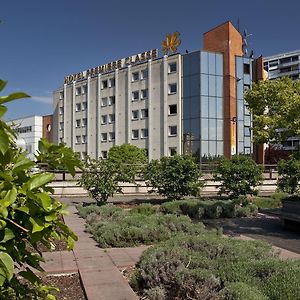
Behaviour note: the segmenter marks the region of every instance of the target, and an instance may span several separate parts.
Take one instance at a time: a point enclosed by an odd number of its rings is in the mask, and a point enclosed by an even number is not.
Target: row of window
[[[82,118],[84,119],[76,119],[75,122],[75,126],[76,128],[85,127],[87,126],[87,118]]]
[[[23,133],[32,132],[32,126],[25,126],[23,127],[15,128],[14,131],[16,133]]]
[[[87,142],[87,136],[85,135],[79,135],[75,137],[75,141],[77,145],[80,144],[86,144]]]
[[[75,110],[76,112],[83,111],[87,110],[87,102],[84,102],[80,103],[76,103],[75,108]]]
[[[114,141],[115,139],[115,132],[111,132],[107,133],[101,133],[101,142]]]
[[[82,95],[87,94],[87,85],[82,85],[84,86],[80,86],[76,87],[75,92],[76,95]]]
[[[114,123],[115,121],[115,114],[111,114],[107,115],[101,115],[101,124],[104,125],[108,123]]]
[[[132,115],[131,119],[134,120],[136,120],[148,118],[148,109],[141,109],[141,111],[137,110],[132,110]]]

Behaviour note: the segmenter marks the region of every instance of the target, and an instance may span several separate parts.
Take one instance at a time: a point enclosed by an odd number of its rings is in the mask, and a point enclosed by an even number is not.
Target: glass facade
[[[252,83],[252,60],[248,58],[240,57],[236,57],[237,96],[237,149],[237,153],[249,154],[253,154],[253,146],[251,140],[252,133],[251,129],[252,125],[252,120],[251,116],[244,99],[244,92],[249,89]]]
[[[219,53],[201,51],[197,51],[183,56],[183,97],[182,101],[183,105],[183,152],[186,154],[191,153],[200,159],[208,156],[223,155],[224,151],[224,132],[223,120],[224,116],[223,81],[223,54]]]

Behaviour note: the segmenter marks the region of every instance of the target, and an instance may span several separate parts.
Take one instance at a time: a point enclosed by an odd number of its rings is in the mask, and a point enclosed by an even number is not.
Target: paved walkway
[[[65,251],[61,251],[49,253],[44,253],[46,262],[43,266],[46,272],[53,273],[66,273],[79,272],[84,288],[88,300],[105,300],[109,299],[116,300],[136,300],[138,298],[120,271],[127,267],[135,265],[142,253],[147,247],[143,246],[132,248],[116,248],[100,249],[88,233],[84,232],[85,228],[85,221],[76,214],[76,208],[72,206],[69,209],[71,215],[64,217],[66,225],[72,228],[79,240],[75,244],[75,246],[72,252]]]

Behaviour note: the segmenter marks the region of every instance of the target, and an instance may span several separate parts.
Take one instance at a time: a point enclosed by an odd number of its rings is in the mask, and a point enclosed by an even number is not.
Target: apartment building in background
[[[268,79],[271,80],[277,79],[286,76],[291,78],[294,80],[300,80],[300,50],[295,50],[297,51],[293,51],[279,54],[266,57],[263,58],[264,64],[264,68],[268,73]],[[296,148],[300,146],[300,137],[290,137],[282,143],[283,149],[287,151],[291,151],[296,150]]]
[[[83,157],[87,154],[95,158],[106,158],[111,146],[129,143],[147,150],[149,160],[176,154],[193,154],[201,160],[208,156],[224,155],[228,157],[237,153],[252,154],[254,150],[251,140],[251,117],[243,98],[244,91],[251,87],[252,82],[262,78],[262,58],[256,59],[245,57],[243,51],[243,37],[229,21],[204,34],[203,50],[159,56],[158,48],[65,77],[64,85],[53,93],[54,108],[53,123],[53,136],[55,143],[64,142]]]

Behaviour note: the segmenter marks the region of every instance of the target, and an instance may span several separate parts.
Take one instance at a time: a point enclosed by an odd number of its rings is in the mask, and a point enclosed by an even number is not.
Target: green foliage
[[[201,175],[200,169],[191,156],[180,156],[176,155],[169,157],[163,157],[159,160],[154,160],[150,162],[146,168],[144,176],[147,185],[153,188],[152,192],[156,192],[170,199],[179,199],[185,196],[196,196],[199,194],[200,190],[203,185],[201,181],[199,180]]]
[[[79,180],[79,184],[87,190],[90,194],[93,199],[95,199],[98,205],[101,205],[107,201],[109,196],[113,196],[113,194],[117,192],[121,193],[122,191],[118,184],[119,175],[118,173],[117,166],[109,160],[98,160],[87,158],[83,172],[81,177]]]
[[[224,158],[219,164],[216,169],[214,176],[214,180],[221,182],[219,194],[223,194],[224,193],[228,195],[232,198],[237,198],[244,195],[253,195],[257,193],[255,189],[261,182],[263,180],[262,173],[262,168],[255,163],[252,159],[246,156],[242,155],[234,155],[231,160]]]
[[[235,266],[247,263],[253,264],[273,258],[274,254],[271,249],[271,245],[265,243],[260,241],[244,241],[223,237],[214,232],[205,231],[200,235],[190,235],[184,234],[178,235],[145,251],[137,265],[136,272],[132,275],[131,283],[134,289],[138,291],[142,295],[154,295],[148,299],[155,299],[155,294],[165,295],[165,299],[237,299],[229,296],[243,293],[240,289],[231,283],[239,282],[240,278],[233,278],[236,274],[236,270],[243,270]],[[264,295],[264,291],[251,284],[255,281],[256,274],[253,271],[250,276],[254,275],[248,289],[255,295],[255,287],[258,295]],[[246,286],[247,281],[241,280]],[[153,291],[158,286],[159,290]],[[255,270],[259,268],[252,267]]]
[[[85,207],[79,206],[78,208],[80,215],[85,216],[87,224],[87,230],[92,233],[94,238],[98,243],[100,247],[125,247],[134,246],[142,244],[151,244],[171,238],[176,233],[180,233],[199,234],[203,232],[204,228],[202,224],[193,224],[189,218],[185,216],[165,215],[158,213],[151,213],[151,209],[145,209],[145,204],[138,207],[132,211],[126,211],[110,204],[99,207],[94,206],[95,210],[90,207]]]
[[[167,214],[186,215],[193,219],[199,220],[206,219],[228,218],[239,217],[245,217],[254,216],[258,214],[258,209],[256,205],[252,204],[246,203],[242,206],[236,203],[238,201],[227,200],[223,201],[211,200],[204,201],[191,199],[189,200],[182,200],[166,202],[161,205],[161,212]]]
[[[278,173],[280,176],[278,180],[278,189],[283,192],[290,194],[300,193],[300,188],[299,184],[300,180],[300,160],[293,158],[287,161],[283,160],[279,161],[278,168]]]
[[[113,163],[116,167],[119,173],[119,180],[126,182],[134,182],[136,177],[142,170],[147,161],[146,151],[130,144],[124,144],[119,146],[115,146],[111,148],[108,153],[108,160]]]
[[[43,285],[38,277],[33,272],[32,270],[44,271],[41,267],[42,255],[36,246],[41,243],[49,249],[53,248],[52,239],[63,239],[67,241],[69,248],[72,248],[74,242],[77,238],[73,232],[61,221],[61,215],[66,213],[66,207],[60,202],[50,196],[52,189],[47,186],[52,180],[54,175],[46,172],[39,173],[32,175],[30,170],[37,165],[26,157],[26,153],[17,147],[15,141],[15,136],[13,130],[4,122],[2,118],[7,109],[2,103],[23,97],[29,97],[23,93],[16,93],[8,96],[0,97],[0,293],[2,299],[45,299],[46,295],[49,299],[55,299],[50,295],[51,289]],[[0,80],[0,89],[1,91],[7,83]],[[28,282],[34,287],[32,288],[27,287]],[[33,252],[28,250],[30,248],[35,250]]]
[[[74,178],[76,170],[76,167],[82,168],[82,164],[80,160],[79,154],[75,152],[64,144],[57,145],[50,143],[47,139],[43,138],[39,141],[38,148],[38,152],[36,156],[36,159],[40,166],[47,170],[56,171],[56,170],[61,171],[68,171]]]
[[[281,78],[283,79],[274,80],[260,81],[252,86],[252,88],[245,93],[245,99],[248,104],[248,107],[253,116],[253,122],[255,125],[253,129],[254,141],[257,143],[280,142],[285,141],[287,137],[300,135],[300,119],[299,115],[300,107],[300,85],[299,81],[294,81],[289,78]]]
[[[285,193],[275,193],[269,197],[255,197],[251,199],[251,202],[257,206],[259,210],[260,209],[267,209],[280,208],[282,205],[282,199],[286,197],[288,195]]]

